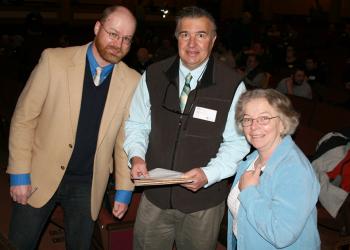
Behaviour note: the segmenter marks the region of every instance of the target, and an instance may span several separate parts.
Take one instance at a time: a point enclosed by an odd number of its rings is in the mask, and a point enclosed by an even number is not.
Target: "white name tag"
[[[316,80],[316,76],[310,75],[309,78],[311,80]]]
[[[217,110],[207,109],[208,108],[198,107],[198,105],[195,109],[193,116],[193,118],[204,120],[212,122],[215,122],[216,118]]]

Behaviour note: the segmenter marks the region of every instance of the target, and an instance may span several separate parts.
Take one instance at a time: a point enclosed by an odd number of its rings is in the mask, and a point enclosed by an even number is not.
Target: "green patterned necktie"
[[[191,82],[192,77],[190,73],[189,72],[185,78],[185,84],[181,93],[180,98],[180,107],[182,114],[185,108],[189,93],[190,93],[191,89],[190,84],[190,80]]]

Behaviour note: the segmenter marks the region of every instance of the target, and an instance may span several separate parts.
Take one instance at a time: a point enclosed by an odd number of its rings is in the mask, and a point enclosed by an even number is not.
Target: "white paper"
[[[181,177],[183,173],[181,172],[170,170],[161,168],[158,168],[148,171],[149,175],[147,178],[148,179],[150,178],[155,179],[159,179],[176,178],[181,178]],[[147,177],[141,176],[140,179],[146,178]]]

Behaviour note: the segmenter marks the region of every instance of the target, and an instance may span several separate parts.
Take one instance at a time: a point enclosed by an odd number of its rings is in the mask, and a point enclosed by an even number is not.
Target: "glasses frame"
[[[171,108],[166,105],[166,101],[168,93],[168,90],[171,85],[176,86],[174,82],[169,82],[165,90],[161,105],[164,109],[170,112],[178,114],[184,116],[188,116],[192,114],[194,103],[196,103],[198,90],[199,87],[201,82],[200,80],[197,80],[197,85],[195,89],[194,90],[194,97],[192,101],[188,112],[185,112],[186,108],[185,108],[184,113],[180,111],[180,105],[178,110],[173,108]],[[187,106],[187,102],[186,105],[185,107]]]
[[[260,116],[256,118],[243,118],[241,121],[242,128],[243,127],[248,127],[252,126],[254,121],[256,121],[258,125],[265,126],[263,125],[268,125],[272,119],[277,118],[279,118],[279,116],[270,117],[266,116]],[[250,124],[248,125],[244,125],[244,119],[250,119]],[[260,118],[260,123],[259,121]]]
[[[100,24],[102,25],[100,25],[103,31],[107,33],[110,39],[114,41],[117,40],[121,39],[122,40],[122,44],[128,46],[130,46],[132,44],[133,40],[133,38],[128,36],[122,36],[120,35],[116,32],[110,32],[105,29],[107,28],[105,28],[103,23]]]
[[[189,41],[191,37],[192,34],[194,34],[195,40],[198,41],[204,41],[210,38],[211,34],[211,32],[209,33],[203,31],[195,32],[190,33],[190,32],[185,31],[181,31],[181,32],[176,33],[176,38],[181,40],[184,41]]]

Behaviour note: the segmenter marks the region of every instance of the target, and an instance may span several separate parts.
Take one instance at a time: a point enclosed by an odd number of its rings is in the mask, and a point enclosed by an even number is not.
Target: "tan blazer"
[[[38,188],[28,200],[32,207],[42,207],[53,195],[57,189],[65,172],[73,150],[78,122],[81,102],[87,51],[88,45],[78,47],[47,49],[43,52],[39,62],[33,71],[18,101],[11,123],[9,146],[10,153],[7,174],[20,174],[31,173],[32,188]],[[121,61],[114,68],[100,126],[94,163],[91,197],[91,216],[95,221],[99,212],[106,187],[109,175],[113,170],[113,162],[115,166],[116,189],[133,191],[134,186],[130,179],[130,174],[127,162],[127,156],[123,150],[124,134],[124,123],[128,115],[128,109],[133,93],[140,78],[139,74]]]

